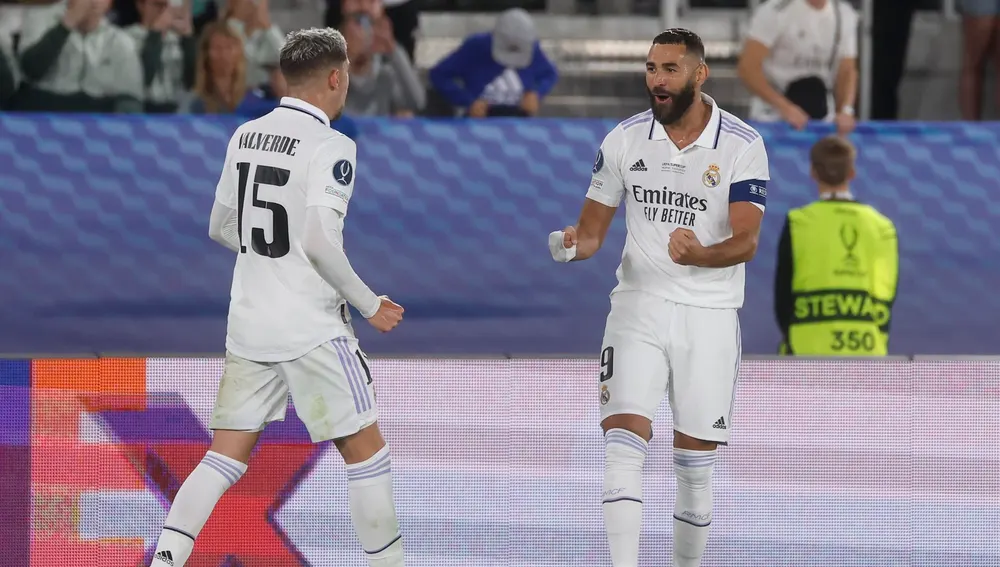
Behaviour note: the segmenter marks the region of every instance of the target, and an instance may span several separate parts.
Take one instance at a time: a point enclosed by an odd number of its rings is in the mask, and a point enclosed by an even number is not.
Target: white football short
[[[210,424],[211,429],[246,431],[261,431],[269,422],[284,421],[289,392],[298,416],[306,427],[313,442],[347,437],[376,422],[377,418],[376,400],[367,358],[354,337],[340,337],[319,346],[300,358],[284,362],[255,362],[227,353],[214,412]]]
[[[635,414],[653,420],[664,395],[668,396],[675,430],[697,439],[722,443],[728,442],[732,425],[732,410],[741,351],[740,328],[736,309],[708,309],[679,304],[639,291],[613,293],[603,342],[598,386],[602,421],[610,415]]]

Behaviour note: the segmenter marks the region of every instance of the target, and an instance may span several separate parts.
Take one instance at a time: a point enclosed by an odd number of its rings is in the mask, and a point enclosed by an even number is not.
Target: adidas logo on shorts
[[[638,161],[630,167],[629,171],[633,171],[644,172],[648,171],[642,159]]]
[[[725,430],[727,427],[725,422],[724,417],[720,417],[714,424],[712,428]]]
[[[155,555],[155,559],[156,559],[172,567],[174,564],[172,554],[169,550],[165,550],[160,552]]]

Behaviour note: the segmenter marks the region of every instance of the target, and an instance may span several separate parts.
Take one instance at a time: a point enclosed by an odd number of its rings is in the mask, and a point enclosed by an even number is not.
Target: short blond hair
[[[828,136],[818,141],[812,148],[810,154],[811,167],[819,183],[829,186],[838,186],[846,184],[850,179],[853,170],[856,157],[856,149],[847,139],[837,136]]]

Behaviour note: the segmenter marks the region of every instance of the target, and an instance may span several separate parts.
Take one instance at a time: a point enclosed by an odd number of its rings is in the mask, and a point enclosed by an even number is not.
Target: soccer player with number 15
[[[646,81],[652,109],[623,121],[606,136],[597,155],[590,187],[578,224],[549,235],[550,252],[557,262],[589,259],[600,247],[622,198],[626,200],[627,238],[605,330],[598,387],[605,442],[605,476],[602,502],[613,567],[637,567],[642,509],[642,470],[652,432],[652,422],[663,396],[668,395],[673,418],[674,469],[677,479],[673,563],[674,567],[699,567],[706,546],[712,515],[711,479],[717,445],[727,444],[732,426],[732,405],[741,352],[738,313],[744,298],[744,264],[754,256],[766,198],[768,164],[763,140],[755,130],[721,108],[700,90],[709,74],[701,38],[686,29],[670,29],[655,37],[646,61]]]
[[[403,549],[393,500],[390,455],[376,423],[375,394],[368,362],[355,337],[346,303],[353,305],[378,331],[389,332],[401,321],[403,309],[385,297],[376,296],[353,270],[343,250],[342,229],[354,188],[356,153],[355,143],[329,126],[343,109],[349,83],[347,49],[343,36],[333,29],[310,29],[290,33],[281,51],[279,63],[290,93],[273,112],[240,126],[231,138],[211,215],[210,236],[237,254],[231,292],[225,365],[210,426],[214,431],[210,450],[181,486],[172,504],[154,553],[152,567],[183,567],[190,556],[196,539],[219,499],[246,471],[251,452],[267,423],[284,420],[289,392],[313,442],[333,440],[346,463],[350,512],[357,535],[372,567],[403,567]]]

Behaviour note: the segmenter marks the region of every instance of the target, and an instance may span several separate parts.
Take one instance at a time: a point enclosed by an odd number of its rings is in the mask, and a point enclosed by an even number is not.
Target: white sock
[[[347,465],[349,500],[351,517],[360,543],[366,554],[369,566],[374,567],[400,567],[404,566],[402,541],[394,505],[392,487],[391,464],[389,450],[386,445],[372,457],[361,463]]]
[[[151,567],[183,567],[192,553],[195,539],[203,528],[216,504],[227,489],[237,482],[247,469],[248,465],[209,450],[203,459],[184,482],[175,497],[167,517],[155,550]]]
[[[677,479],[677,494],[674,515],[674,567],[699,567],[706,548],[712,516],[712,497],[711,478],[716,456],[716,451],[697,451],[675,448],[673,454],[675,472]]]
[[[648,447],[647,442],[637,434],[624,429],[610,429],[605,435],[606,451],[604,485],[602,504],[605,524],[612,560],[613,567],[637,567],[642,516],[642,470]]]

